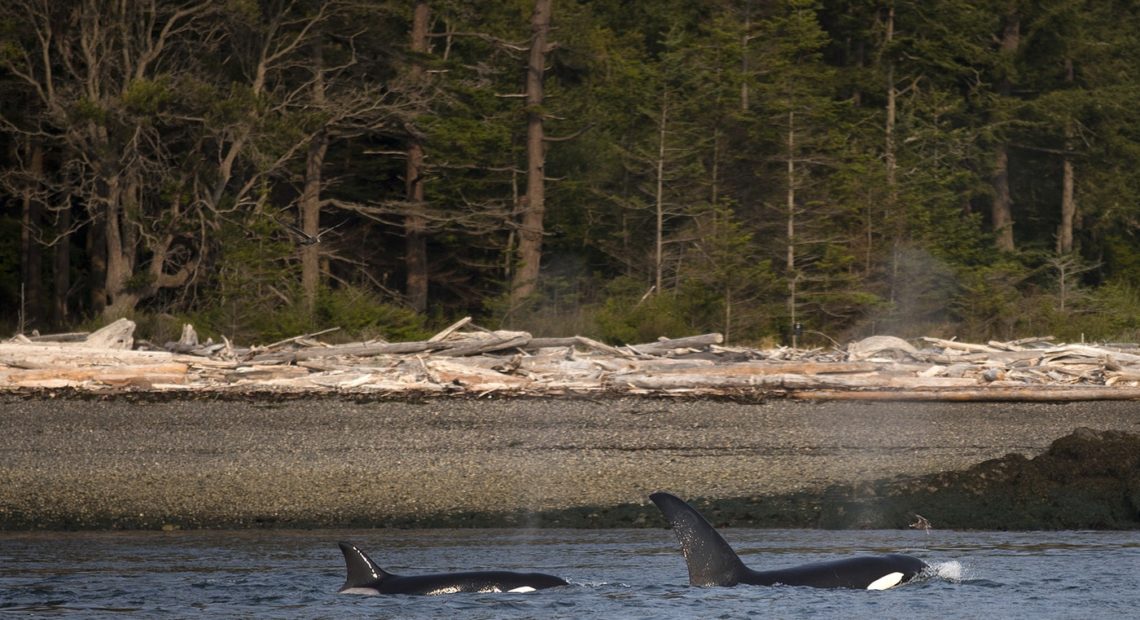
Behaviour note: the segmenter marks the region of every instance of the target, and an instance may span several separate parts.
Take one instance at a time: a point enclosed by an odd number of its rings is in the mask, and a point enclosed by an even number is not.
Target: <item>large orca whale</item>
[[[347,580],[338,592],[357,594],[411,594],[434,595],[458,593],[501,592],[527,592],[569,584],[559,577],[538,573],[523,573],[504,571],[461,572],[420,575],[397,575],[386,572],[356,546],[346,542],[339,542],[339,546],[344,555],[347,569]]]
[[[862,556],[809,564],[776,570],[757,571],[746,567],[732,548],[708,521],[696,509],[672,494],[658,492],[649,496],[672,526],[679,542],[688,567],[691,584],[697,586],[734,586],[739,584],[805,586],[824,588],[851,588],[875,590],[887,589],[912,580],[929,567],[921,560],[911,556],[897,554]]]

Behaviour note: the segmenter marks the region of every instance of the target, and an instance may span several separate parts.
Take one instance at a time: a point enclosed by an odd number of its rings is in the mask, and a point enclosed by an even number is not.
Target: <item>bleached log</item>
[[[975,381],[971,379],[948,378],[892,377],[885,379],[871,375],[848,376],[844,375],[757,374],[747,375],[719,375],[713,374],[701,375],[664,373],[658,374],[623,373],[609,376],[607,383],[614,386],[628,386],[645,389],[671,390],[680,389],[698,389],[751,388],[816,390],[834,388],[850,389],[861,388],[901,387],[914,388],[925,387],[941,389],[974,385]]]
[[[1053,387],[1036,385],[1016,388],[1001,387],[911,390],[831,390],[827,389],[791,391],[785,395],[789,398],[804,400],[916,401],[925,402],[941,401],[950,402],[1070,402],[1112,400],[1140,400],[1140,388],[1123,387],[1077,386]]]
[[[472,322],[472,317],[468,316],[452,324],[428,339],[428,342],[438,342],[443,340],[458,330]]]
[[[997,353],[998,349],[984,345],[968,343],[929,337],[922,337],[922,340],[944,349],[958,350],[971,352],[990,353]]]
[[[121,318],[88,335],[83,342],[85,346],[96,348],[130,350],[133,346],[133,333],[136,326],[134,322],[124,318]]]
[[[257,354],[249,361],[257,363],[263,363],[275,360],[280,361],[301,360],[325,357],[347,356],[368,357],[379,355],[419,353],[442,348],[447,345],[440,343],[431,343],[422,341],[399,343],[351,344],[324,347],[313,347],[290,352],[264,353]]]
[[[1126,369],[1117,371],[1110,371],[1105,373],[1105,386],[1114,386],[1122,383],[1135,385],[1140,382],[1140,369]]]
[[[530,333],[525,332],[497,331],[486,337],[472,338],[468,340],[457,341],[448,348],[437,351],[433,354],[441,356],[458,357],[512,349],[525,346],[531,339]]]
[[[937,364],[950,365],[969,363],[980,365],[990,362],[1009,364],[1040,360],[1045,356],[1045,350],[1039,349],[1027,349],[1020,351],[995,351],[984,353],[970,353],[939,355],[922,355],[923,361]]]
[[[73,344],[48,343],[40,344],[22,344],[0,343],[0,365],[26,369],[39,368],[68,367],[76,365],[95,366],[120,366],[125,365],[170,362],[176,359],[173,353],[165,351],[146,351],[99,349]]]
[[[853,361],[865,360],[883,353],[895,354],[900,353],[912,357],[918,357],[918,350],[908,342],[898,337],[882,335],[878,335],[865,338],[859,341],[851,343],[846,347],[849,358]]]
[[[518,387],[534,383],[530,379],[513,375],[508,375],[489,369],[464,364],[457,360],[445,359],[429,359],[424,361],[431,371],[435,379],[441,383],[449,383],[478,389],[482,386],[493,386],[496,390],[506,386]]]
[[[0,372],[0,385],[21,386],[29,386],[50,384],[71,385],[88,382],[109,385],[119,385],[153,383],[186,383],[188,366],[181,363],[153,364],[106,367],[90,367],[82,368],[66,367],[13,370]]]
[[[760,375],[806,375],[870,373],[880,369],[883,365],[869,362],[769,362],[761,361],[726,364],[716,364],[703,360],[704,364],[684,369],[687,375],[745,376]],[[654,367],[640,361],[636,366],[641,370],[652,370]],[[658,365],[658,369],[667,370]]]
[[[198,335],[192,324],[187,323],[183,325],[181,336],[178,342],[182,345],[193,347],[199,345],[199,340]]]
[[[1048,336],[1030,337],[1013,340],[1006,343],[1011,346],[1018,347],[1023,347],[1028,345],[1046,343],[1054,340],[1054,336],[1050,335]]]
[[[264,349],[272,349],[287,344],[305,339],[311,338],[340,330],[339,326],[329,328],[306,334],[299,335],[277,341],[265,346]]]
[[[1042,352],[1048,355],[1060,354],[1058,356],[1067,354],[1078,355],[1098,359],[1110,358],[1116,361],[1131,364],[1136,364],[1140,363],[1140,355],[1132,354],[1088,345],[1070,344],[1059,347],[1052,348]]]
[[[528,351],[532,351],[545,348],[564,348],[582,344],[580,337],[573,336],[571,337],[554,337],[532,338],[526,345],[524,349]]]
[[[677,349],[696,348],[701,348],[716,344],[722,344],[724,335],[717,333],[710,333],[701,335],[673,339],[663,338],[655,342],[632,345],[628,347],[638,353],[650,355],[662,355]]]
[[[69,342],[71,343],[84,341],[90,334],[90,332],[70,332],[64,333],[24,336],[29,342],[40,343],[54,342],[59,343]]]
[[[1051,342],[1055,338],[1052,336],[1036,337],[1024,338],[1005,342],[992,340],[987,343],[989,347],[1005,351],[1023,351],[1027,346]]]
[[[297,366],[286,366],[274,365],[268,366],[254,365],[239,366],[226,374],[225,379],[229,382],[295,378],[306,377],[310,374],[309,369]]]
[[[781,349],[778,353],[739,348],[733,355],[669,356],[672,352],[700,349],[718,354],[720,334],[707,334],[617,348],[580,336],[565,338],[532,338],[525,332],[480,330],[464,319],[435,335],[433,341],[312,346],[293,351],[257,351],[239,367],[238,362],[155,351],[92,348],[81,344],[31,344],[28,340],[0,343],[0,388],[132,385],[147,389],[226,389],[236,381],[247,387],[299,392],[332,390],[487,394],[502,391],[552,396],[571,391],[615,390],[630,393],[731,393],[741,390],[758,390],[795,398],[912,400],[1073,400],[1132,399],[1127,384],[1140,381],[1140,355],[1103,346],[1069,345],[1020,349],[1019,341],[981,345],[928,338],[922,339],[945,348],[946,355],[917,352],[923,363],[882,361],[844,361],[851,352]],[[905,347],[868,348],[862,353],[876,356],[888,350],[906,351]],[[180,363],[181,373],[163,373],[158,364]],[[212,348],[200,345],[189,352],[208,356]],[[282,341],[274,346],[305,338],[319,332]],[[979,384],[988,370],[990,382]]]
[[[576,338],[580,344],[588,348],[610,354],[620,358],[632,358],[633,356],[627,352],[617,348],[595,340],[586,337],[578,336]]]

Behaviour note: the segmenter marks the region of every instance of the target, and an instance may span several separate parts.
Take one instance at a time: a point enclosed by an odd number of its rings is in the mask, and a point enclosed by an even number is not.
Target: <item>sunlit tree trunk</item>
[[[744,10],[744,17],[742,26],[741,45],[741,71],[740,106],[741,112],[747,113],[750,106],[749,77],[749,48],[751,25],[751,17],[752,5],[751,0],[746,0]]]
[[[536,0],[531,22],[532,33],[530,45],[526,83],[527,127],[527,177],[525,198],[522,202],[522,215],[518,250],[520,264],[515,273],[511,295],[513,308],[535,292],[539,275],[544,231],[545,197],[545,155],[543,102],[544,98],[543,80],[552,10],[551,0]]]
[[[311,240],[320,238],[320,227],[322,174],[323,163],[328,147],[328,132],[322,128],[313,135],[307,150],[304,181],[300,204],[301,229]],[[305,308],[311,318],[315,309],[320,287],[320,243],[308,243],[301,246],[302,261],[302,285]],[[313,55],[313,77],[311,97],[315,108],[320,109],[325,105],[325,92],[323,60],[320,42],[314,44]]]
[[[787,148],[786,179],[787,184],[786,197],[786,231],[787,241],[785,270],[787,274],[789,295],[787,304],[790,322],[793,328],[797,320],[797,295],[798,273],[796,265],[796,221],[795,198],[796,187],[795,172],[795,123],[794,112],[789,112],[786,144]],[[793,329],[793,347],[797,344]]]
[[[411,306],[416,312],[424,312],[427,307],[429,278],[427,261],[426,224],[422,212],[425,200],[424,185],[424,150],[420,140],[413,130],[409,138],[405,178],[408,212],[404,220],[406,279],[406,295]],[[428,24],[430,11],[428,2],[416,2],[414,10],[410,47],[413,54],[425,54],[428,50]],[[414,60],[410,70],[413,81],[422,79],[423,73],[419,60]]]
[[[121,317],[133,310],[139,297],[127,289],[133,276],[134,261],[133,256],[127,252],[132,250],[124,227],[126,216],[123,206],[123,179],[117,174],[112,173],[105,176],[104,188],[101,197],[104,203],[105,247],[106,265],[104,289],[107,296],[106,305],[103,311],[105,319],[113,319]]]
[[[1065,135],[1065,150],[1062,163],[1062,179],[1061,220],[1059,226],[1056,243],[1056,250],[1059,255],[1069,254],[1073,249],[1074,224],[1077,207],[1075,197],[1075,173],[1072,155],[1075,139],[1074,121],[1066,120],[1064,131]],[[1073,64],[1071,59],[1066,59],[1065,63],[1066,73],[1066,81],[1071,83],[1074,78]]]
[[[43,174],[43,148],[37,141],[28,146],[29,176],[22,200],[22,223],[20,243],[21,251],[21,280],[23,303],[21,319],[21,327],[26,330],[43,324],[43,291],[42,254],[40,242],[36,239],[34,233],[40,229],[44,206],[38,193],[41,189],[39,182]]]
[[[53,259],[52,276],[53,288],[51,317],[53,325],[58,328],[64,327],[69,319],[68,296],[71,284],[70,272],[71,254],[71,209],[66,197],[64,204],[58,208],[55,227],[55,244],[53,248]]]
[[[1015,251],[1013,232],[1012,201],[1009,178],[1009,160],[1008,145],[1003,143],[996,146],[994,173],[993,177],[994,195],[992,206],[992,224],[997,248],[1003,251]],[[1005,73],[998,86],[999,93],[1004,97],[1009,97],[1012,90],[1012,81],[1009,75],[1014,58],[1020,44],[1020,17],[1015,1],[1011,1],[1005,19],[1005,24],[1000,46],[1001,57],[1006,64]]]
[[[655,256],[654,260],[655,274],[655,294],[661,294],[663,285],[664,235],[664,177],[668,114],[668,97],[667,92],[662,95],[662,104],[659,125],[659,142],[656,166],[655,207]]]
[[[884,155],[887,190],[886,222],[892,235],[892,271],[889,300],[894,303],[899,267],[899,248],[903,218],[899,212],[896,140],[897,104],[897,90],[895,84],[895,65],[893,60],[888,59],[886,70],[886,116],[884,132]],[[895,8],[892,2],[888,8],[885,41],[887,48],[893,43],[895,20]]]

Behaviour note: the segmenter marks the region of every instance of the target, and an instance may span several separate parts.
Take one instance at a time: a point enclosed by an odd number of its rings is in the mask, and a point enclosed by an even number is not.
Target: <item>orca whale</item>
[[[672,494],[658,491],[650,496],[672,527],[680,544],[688,567],[691,585],[700,586],[770,585],[805,586],[824,588],[848,588],[883,590],[910,581],[927,569],[928,565],[918,558],[899,554],[855,557],[809,564],[776,570],[757,571],[746,567],[732,548],[708,521],[696,509]]]
[[[538,573],[523,573],[504,571],[483,571],[417,575],[397,575],[386,572],[356,546],[346,542],[338,542],[345,558],[347,573],[346,583],[340,588],[339,593],[364,594],[408,594],[435,595],[456,593],[527,592],[569,584],[559,577]]]

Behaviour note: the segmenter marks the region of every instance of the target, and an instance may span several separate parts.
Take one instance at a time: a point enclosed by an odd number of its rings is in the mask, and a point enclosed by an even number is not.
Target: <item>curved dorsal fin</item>
[[[704,517],[687,503],[673,495],[662,491],[650,495],[650,499],[657,505],[671,525],[682,548],[688,567],[691,584],[699,586],[735,586],[747,570],[733,549]]]
[[[338,544],[344,555],[347,571],[346,581],[341,591],[352,588],[365,587],[373,587],[385,578],[391,575],[375,564],[364,552],[348,542],[339,542]]]

